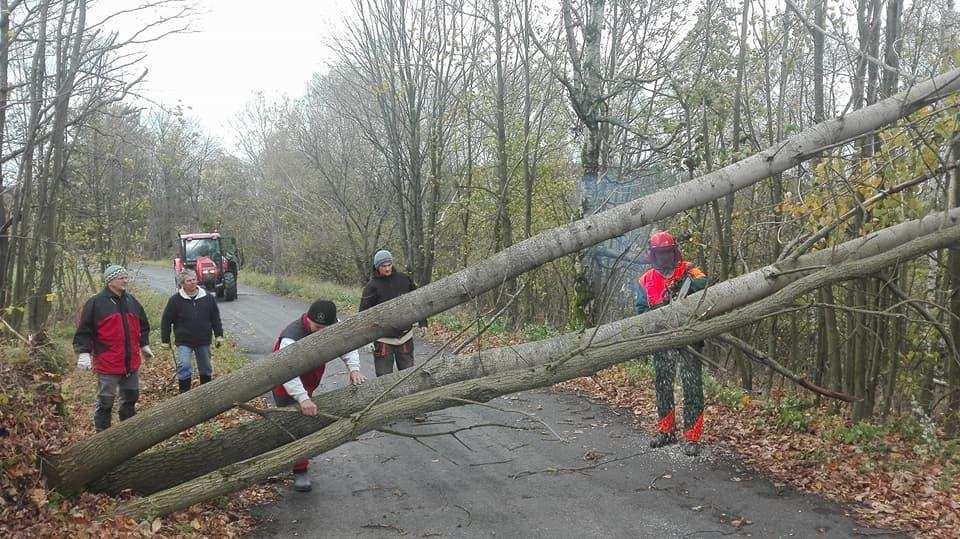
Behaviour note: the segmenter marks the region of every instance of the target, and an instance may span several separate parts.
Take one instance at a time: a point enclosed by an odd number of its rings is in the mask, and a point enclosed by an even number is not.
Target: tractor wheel
[[[216,298],[223,298],[225,294],[225,287],[220,288],[215,291]]]
[[[237,299],[237,282],[235,274],[229,272],[224,274],[224,278],[223,280],[224,284],[223,288],[224,292],[224,299],[227,301],[232,301]]]

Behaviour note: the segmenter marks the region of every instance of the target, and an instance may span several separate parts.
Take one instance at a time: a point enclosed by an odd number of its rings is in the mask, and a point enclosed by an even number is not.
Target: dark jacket
[[[149,344],[149,322],[143,308],[133,296],[125,292],[118,296],[106,288],[101,292],[87,300],[80,314],[73,342],[75,353],[91,353],[93,357],[93,370],[99,374],[118,375],[126,375],[138,370],[141,363],[140,348]]]
[[[359,311],[363,311],[412,291],[417,288],[414,282],[404,273],[394,270],[392,274],[388,277],[383,276],[376,272],[364,287],[360,304]],[[404,335],[410,330],[409,326],[405,328],[399,328],[387,333],[384,337],[396,338]],[[426,327],[426,319],[418,323],[422,327]]]
[[[193,299],[186,295],[182,290],[170,297],[164,310],[161,322],[161,341],[166,344],[170,342],[170,330],[172,325],[175,338],[174,344],[188,346],[207,346],[211,344],[211,333],[221,338],[223,334],[221,318],[215,296],[206,293],[203,289],[198,287],[198,293]]]

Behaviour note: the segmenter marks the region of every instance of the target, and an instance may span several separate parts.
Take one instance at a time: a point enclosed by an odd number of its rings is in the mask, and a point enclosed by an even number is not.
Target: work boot
[[[658,433],[656,437],[650,441],[650,448],[658,448],[677,443],[677,438],[675,433]]]
[[[699,456],[700,452],[700,443],[693,441],[689,441],[684,444],[683,450],[684,454],[688,456],[693,457]]]
[[[179,389],[179,393],[185,393],[191,389],[191,385],[192,379],[189,378],[184,380],[182,379],[178,379]]]
[[[307,471],[301,472],[294,472],[294,490],[298,492],[308,492],[312,490],[312,484],[311,480]]]
[[[202,375],[202,373],[199,377],[200,385],[210,382],[212,379],[212,375]]]

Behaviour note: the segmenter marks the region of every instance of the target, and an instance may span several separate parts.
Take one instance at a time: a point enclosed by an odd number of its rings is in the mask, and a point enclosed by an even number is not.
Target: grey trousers
[[[109,428],[111,424],[113,403],[119,391],[120,405],[118,412],[118,418],[122,421],[135,415],[135,405],[139,397],[139,380],[137,371],[126,375],[116,375],[98,374],[98,395],[94,415],[94,424],[98,432]]]

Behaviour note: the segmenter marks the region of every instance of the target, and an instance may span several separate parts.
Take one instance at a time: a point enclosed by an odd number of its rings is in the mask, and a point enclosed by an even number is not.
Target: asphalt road
[[[491,405],[514,413],[477,406],[465,406],[429,414],[427,423],[396,422],[391,429],[414,433],[445,431],[458,427],[488,423],[525,427],[526,431],[494,427],[459,432],[458,439],[447,436],[416,440],[373,432],[312,460],[313,492],[303,494],[284,488],[282,500],[257,512],[266,521],[256,534],[262,537],[522,536],[527,537],[703,537],[729,535],[764,537],[845,537],[869,532],[844,515],[843,509],[817,497],[782,488],[707,450],[698,458],[684,457],[678,445],[661,451],[648,449],[649,434],[638,430],[631,416],[576,396],[545,389],[495,399]],[[306,305],[240,285],[238,301],[219,303],[226,331],[256,360],[268,355],[279,330],[306,310]],[[139,281],[164,292],[173,292],[170,271],[142,266],[137,275]],[[319,391],[328,391],[346,384],[346,367],[337,360],[330,367]],[[374,376],[371,355],[361,354],[363,373]],[[417,343],[417,358],[430,355],[429,344]],[[562,441],[532,417],[549,424]]]

